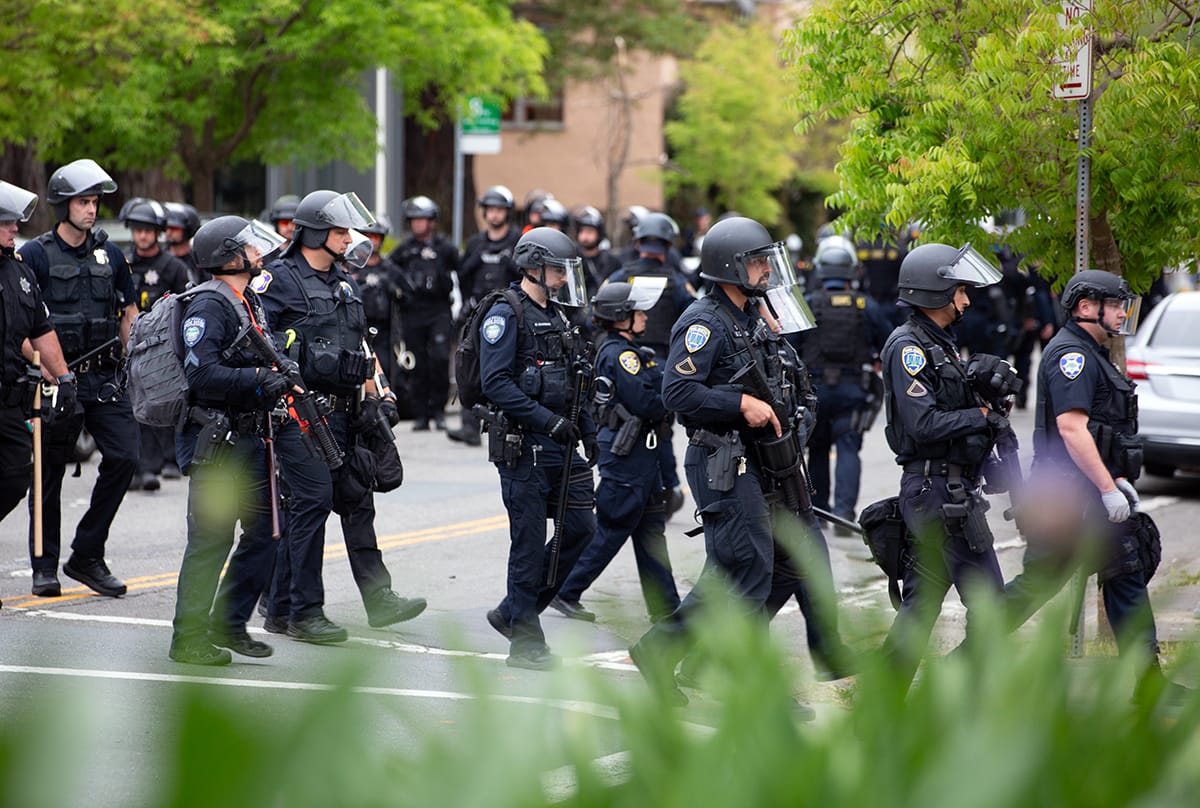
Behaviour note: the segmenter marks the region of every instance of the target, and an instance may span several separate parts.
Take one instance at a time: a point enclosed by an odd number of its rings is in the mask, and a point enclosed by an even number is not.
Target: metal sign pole
[[[452,242],[457,249],[461,247],[463,227],[462,214],[464,171],[464,164],[462,146],[462,128],[461,113],[459,113],[455,124],[453,166],[453,218]]]

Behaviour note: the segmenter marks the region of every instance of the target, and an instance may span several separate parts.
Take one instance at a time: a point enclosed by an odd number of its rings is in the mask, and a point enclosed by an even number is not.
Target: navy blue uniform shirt
[[[102,249],[106,255],[108,264],[112,265],[114,287],[117,291],[120,304],[124,306],[136,304],[136,295],[131,270],[124,254],[113,242],[105,241],[99,248],[95,244],[95,231],[89,231],[85,240],[78,248],[73,248],[60,238],[56,228],[51,231],[60,248],[69,254],[73,253],[82,259],[90,252]],[[49,285],[49,262],[42,244],[33,239],[23,244],[19,251],[25,263],[34,273],[40,286],[43,290]]]

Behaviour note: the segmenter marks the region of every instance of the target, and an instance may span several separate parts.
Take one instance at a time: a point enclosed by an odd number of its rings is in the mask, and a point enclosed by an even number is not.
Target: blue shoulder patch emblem
[[[626,350],[619,355],[618,360],[622,368],[630,374],[635,375],[641,370],[641,362],[637,353],[632,350]]]
[[[252,290],[258,294],[264,293],[268,288],[273,279],[271,271],[263,270],[259,275],[252,279],[249,285]]]
[[[1083,354],[1078,352],[1071,352],[1062,356],[1059,361],[1060,372],[1069,380],[1073,380],[1079,376],[1085,365],[1085,358]]]
[[[700,324],[692,324],[686,331],[684,340],[686,349],[689,353],[693,353],[704,347],[707,343],[712,333],[709,328]]]
[[[925,355],[920,347],[910,345],[903,347],[901,355],[901,359],[904,369],[908,372],[910,376],[914,376],[918,373],[926,366],[927,362]]]
[[[202,317],[189,317],[184,321],[182,329],[184,342],[187,347],[194,347],[204,335],[206,328],[206,320]]]
[[[492,315],[486,319],[481,327],[481,333],[485,341],[491,344],[495,344],[504,334],[506,327],[506,321],[505,317],[498,315]]]

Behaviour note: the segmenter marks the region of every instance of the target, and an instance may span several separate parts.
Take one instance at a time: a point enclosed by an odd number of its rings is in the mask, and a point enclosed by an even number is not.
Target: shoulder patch
[[[922,370],[927,364],[927,360],[924,353],[920,347],[912,345],[908,345],[902,349],[901,358],[902,363],[906,371],[909,375],[914,376]]]
[[[692,324],[686,331],[684,340],[686,349],[689,353],[693,353],[704,347],[707,343],[711,335],[710,329],[706,326],[699,324]]]
[[[1059,361],[1059,367],[1062,374],[1068,379],[1073,380],[1079,376],[1085,365],[1085,358],[1083,354],[1079,352],[1071,352],[1062,356]]]
[[[675,365],[674,369],[682,375],[696,375],[697,369],[691,357],[689,356]]]
[[[495,344],[504,334],[506,327],[506,318],[500,315],[493,315],[486,318],[481,328],[481,333],[485,341],[491,344]]]
[[[913,397],[923,397],[927,395],[928,391],[926,387],[917,379],[913,379],[906,391],[906,395]]]
[[[637,353],[632,350],[626,350],[619,355],[618,360],[622,368],[630,374],[635,375],[641,370],[641,362]]]
[[[188,317],[184,322],[182,329],[184,342],[187,347],[194,347],[204,335],[206,328],[206,321],[204,317]]]
[[[258,294],[264,293],[268,288],[273,280],[273,276],[271,272],[264,269],[259,275],[252,279],[249,285],[252,290]]]

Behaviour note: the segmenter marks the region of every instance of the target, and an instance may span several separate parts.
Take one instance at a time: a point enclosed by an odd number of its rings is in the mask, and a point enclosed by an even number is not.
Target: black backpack
[[[468,410],[478,404],[487,404],[488,400],[482,390],[479,357],[479,334],[484,318],[494,305],[502,299],[508,302],[516,315],[519,334],[524,331],[524,311],[519,293],[511,287],[493,291],[484,296],[466,315],[458,336],[458,345],[454,359],[454,370],[457,389],[457,397],[464,410]]]

